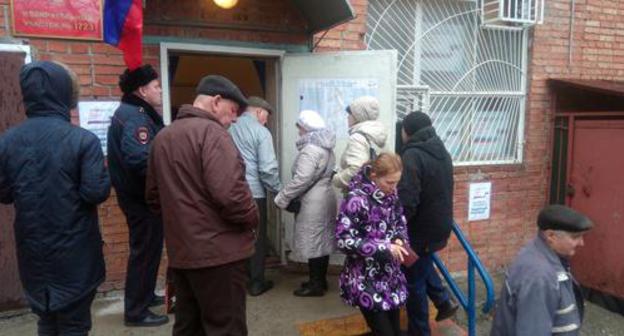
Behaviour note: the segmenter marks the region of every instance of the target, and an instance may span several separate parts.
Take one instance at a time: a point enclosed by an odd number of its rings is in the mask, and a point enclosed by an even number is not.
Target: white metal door
[[[282,179],[287,183],[291,177],[291,168],[297,152],[295,145],[298,136],[295,124],[299,111],[303,109],[315,109],[325,118],[327,123],[337,134],[337,145],[335,149],[337,164],[346,145],[348,137],[347,130],[347,116],[345,109],[352,99],[363,94],[372,94],[380,100],[380,120],[388,127],[389,133],[386,149],[390,150],[394,148],[396,114],[395,109],[396,68],[397,54],[395,50],[383,50],[381,51],[363,51],[309,54],[288,54],[284,56],[282,66],[281,117],[280,124],[281,134],[280,138],[281,168]],[[292,240],[294,217],[290,214],[282,211],[282,220],[285,238],[282,250],[282,260],[285,261],[285,251],[290,249]]]

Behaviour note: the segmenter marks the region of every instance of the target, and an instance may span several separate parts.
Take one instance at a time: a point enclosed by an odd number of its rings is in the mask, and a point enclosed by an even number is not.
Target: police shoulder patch
[[[150,139],[149,131],[148,131],[147,127],[145,127],[141,126],[143,127],[138,127],[135,134],[136,138],[139,143],[144,145],[148,143]]]

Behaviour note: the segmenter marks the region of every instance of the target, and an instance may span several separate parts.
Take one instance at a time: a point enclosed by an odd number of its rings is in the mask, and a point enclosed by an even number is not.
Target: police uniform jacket
[[[496,310],[491,336],[530,336],[547,335],[568,336],[579,335],[583,312],[583,300],[576,283],[570,272],[566,261],[561,259],[546,243],[542,238],[538,236],[523,248],[514,262],[507,272],[505,281]]]
[[[158,132],[164,127],[162,117],[156,112],[152,106],[134,94],[125,94],[119,107],[115,112],[108,131],[107,144],[108,162],[112,183],[117,193],[135,200],[144,201],[145,197],[145,182],[150,143]]]

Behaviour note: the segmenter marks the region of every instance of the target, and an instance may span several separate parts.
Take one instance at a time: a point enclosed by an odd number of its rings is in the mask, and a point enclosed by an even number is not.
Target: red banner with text
[[[32,36],[65,39],[94,40],[102,40],[102,0],[50,0],[46,1],[36,0],[11,0],[13,32],[15,36]]]

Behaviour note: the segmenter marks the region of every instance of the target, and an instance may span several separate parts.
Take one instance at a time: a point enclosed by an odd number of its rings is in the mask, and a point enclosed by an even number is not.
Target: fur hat
[[[296,123],[298,125],[307,131],[313,131],[323,129],[327,127],[323,119],[316,111],[310,110],[304,110],[300,112],[300,113]]]
[[[351,114],[354,118],[357,123],[370,120],[376,120],[379,115],[379,102],[376,97],[368,96],[362,96],[355,99],[347,108],[347,113]]]
[[[158,74],[150,64],[146,64],[133,70],[126,69],[123,74],[119,76],[119,87],[123,93],[131,93],[138,89],[138,88],[148,84],[153,80],[158,79]]]

